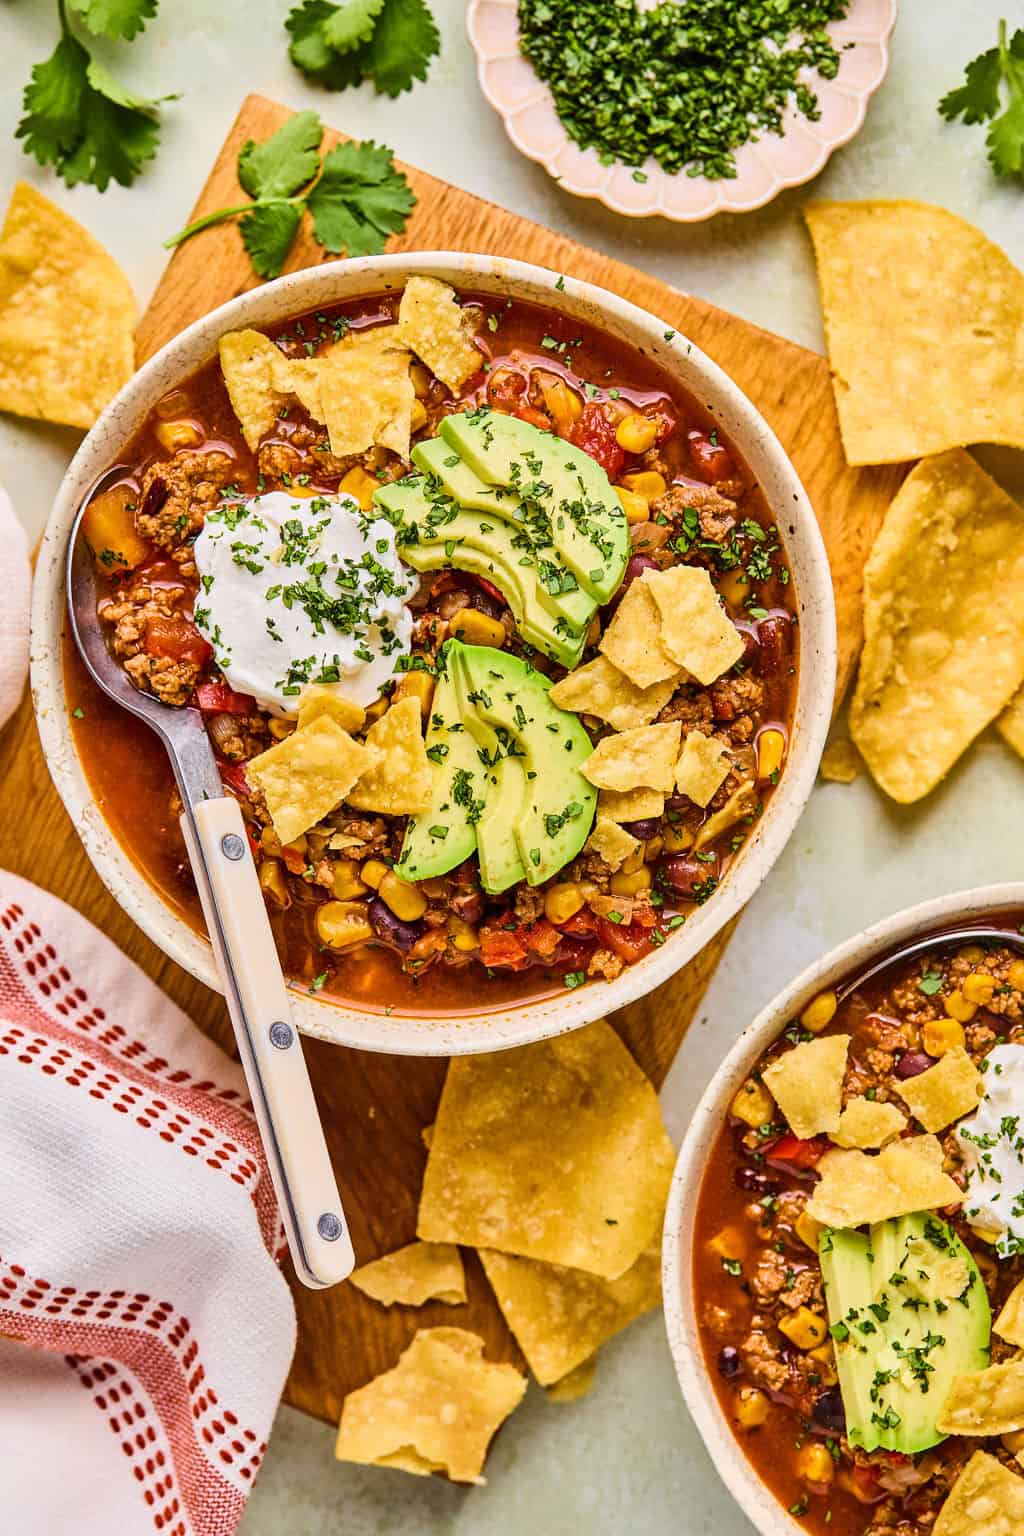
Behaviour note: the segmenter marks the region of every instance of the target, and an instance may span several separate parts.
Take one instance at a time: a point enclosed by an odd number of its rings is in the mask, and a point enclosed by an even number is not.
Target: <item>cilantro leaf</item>
[[[323,36],[327,46],[337,53],[344,54],[368,40],[373,32],[376,19],[386,0],[343,0],[332,8],[332,13],[323,23]]]
[[[301,221],[302,207],[288,202],[277,202],[254,206],[240,221],[239,227],[243,241],[257,276],[271,278],[280,275]]]
[[[939,112],[950,121],[961,116],[965,124],[990,123],[986,139],[989,160],[995,173],[1000,176],[1024,174],[1024,29],[1018,29],[1008,43],[1006,21],[1000,20],[998,45],[975,58],[965,69],[965,85],[946,94],[939,102]],[[1008,87],[1009,97],[1004,105],[1003,84]]]
[[[340,55],[331,48],[326,40],[325,25],[338,8],[328,0],[305,0],[290,12],[285,24],[292,39],[289,49],[289,56],[294,65],[310,79],[328,89],[339,90],[358,83],[365,77],[366,67],[362,48]]]
[[[430,59],[440,51],[440,36],[433,17],[424,0],[385,0],[369,46],[369,70],[378,93],[394,97],[411,88],[415,80],[425,80]]]
[[[998,46],[976,57],[965,68],[965,85],[948,93],[940,99],[938,110],[950,122],[962,115],[965,124],[976,124],[994,116],[1000,111],[1000,85],[1002,77],[1002,68]]]
[[[314,236],[332,254],[346,253],[349,257],[382,253],[389,234],[402,231],[415,203],[415,198],[404,175],[394,169],[391,150],[368,141],[363,143],[347,142],[337,145],[324,158],[322,174],[306,199],[313,221]]]
[[[42,165],[56,165],[78,142],[82,100],[86,88],[89,54],[70,34],[61,38],[51,58],[34,66],[23,96],[24,114],[16,130],[16,137],[25,140],[24,149]]]
[[[237,174],[241,186],[253,199],[291,196],[315,176],[319,165],[318,149],[322,136],[322,128],[317,112],[306,110],[294,115],[261,144],[249,139],[243,146],[238,157]]]
[[[132,40],[145,26],[146,22],[156,16],[158,0],[68,0],[69,8],[91,33],[114,39]]]

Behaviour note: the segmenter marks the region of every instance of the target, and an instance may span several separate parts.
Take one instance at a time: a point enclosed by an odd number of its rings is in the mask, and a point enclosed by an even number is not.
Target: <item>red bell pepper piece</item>
[[[794,1169],[807,1169],[814,1168],[831,1144],[826,1136],[817,1136],[805,1139],[798,1138],[792,1132],[788,1132],[767,1148],[765,1152],[766,1160],[773,1165],[779,1165]]]
[[[213,658],[213,649],[190,621],[177,613],[168,617],[154,616],[147,621],[144,634],[145,650],[150,656],[184,662],[189,662],[201,667]]]
[[[221,682],[206,681],[199,684],[195,691],[196,702],[201,710],[206,713],[250,714],[256,710],[256,701],[252,696],[236,692],[228,684]]]
[[[251,791],[246,777],[244,765],[239,763],[230,763],[218,760],[217,767],[222,783],[239,798],[249,798]]]
[[[506,968],[516,970],[523,969],[527,960],[527,951],[518,934],[515,930],[496,925],[484,923],[479,930],[480,948],[480,956],[484,965],[490,968]]]
[[[521,929],[519,935],[521,940],[527,951],[547,960],[553,957],[560,940],[560,932],[546,918],[541,917],[534,923]]]

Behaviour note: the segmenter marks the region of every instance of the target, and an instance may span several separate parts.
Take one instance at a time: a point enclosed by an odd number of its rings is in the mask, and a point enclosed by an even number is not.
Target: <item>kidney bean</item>
[[[759,649],[759,671],[762,676],[770,676],[779,672],[788,664],[792,637],[792,622],[788,616],[771,616],[757,623],[757,634]]]
[[[908,1051],[903,1054],[896,1063],[894,1069],[896,1077],[903,1080],[916,1076],[931,1068],[935,1063],[932,1057],[923,1051]]]
[[[480,922],[484,914],[485,906],[483,892],[477,889],[461,891],[454,894],[449,898],[449,904],[452,910],[461,920],[474,925]]]
[[[641,554],[635,554],[629,559],[620,585],[609,601],[608,607],[614,609],[624,595],[632,581],[641,575],[645,569],[659,569],[658,562],[651,555]]]
[[[659,817],[652,817],[637,820],[623,824],[623,828],[633,836],[644,841],[652,838],[657,834],[660,823]]]
[[[762,1196],[771,1194],[778,1190],[779,1182],[763,1171],[744,1165],[740,1165],[734,1171],[733,1177],[735,1185],[741,1190]]]
[[[160,476],[155,476],[151,481],[140,509],[140,515],[147,516],[155,516],[162,508],[169,497],[169,487],[166,481]]]
[[[720,1350],[717,1361],[717,1367],[720,1374],[727,1379],[733,1378],[740,1372],[742,1363],[738,1349],[730,1345],[726,1345]]]
[[[380,938],[386,942],[403,951],[409,951],[422,935],[425,928],[421,919],[414,922],[406,922],[395,916],[379,896],[370,904],[368,915],[371,926]]]
[[[698,861],[679,854],[664,860],[659,865],[659,878],[679,894],[692,897],[695,887],[705,882],[709,877],[718,875],[718,856],[712,861]]]
[[[731,479],[734,473],[733,460],[727,449],[712,440],[710,436],[698,430],[691,430],[687,435],[691,461],[694,473],[700,480],[709,483]]]
[[[846,1418],[840,1389],[838,1385],[827,1390],[816,1399],[812,1409],[812,1421],[816,1427],[833,1434],[840,1434],[846,1431]]]

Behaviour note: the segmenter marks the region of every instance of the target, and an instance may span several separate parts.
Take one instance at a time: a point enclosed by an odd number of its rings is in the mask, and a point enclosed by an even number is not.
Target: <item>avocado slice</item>
[[[477,847],[476,825],[483,810],[486,794],[485,772],[478,755],[476,741],[462,721],[457,693],[442,654],[425,741],[426,752],[431,764],[432,794],[429,808],[409,820],[396,868],[403,879],[414,881],[442,875],[472,855]]]
[[[485,803],[475,828],[481,883],[486,892],[496,894],[523,879],[526,874],[513,830],[525,792],[523,765],[515,756],[508,756],[495,730],[480,714],[470,696],[471,689],[463,662],[467,647],[460,642],[450,642],[446,649],[447,668],[455,689],[460,716],[473,740],[478,769],[482,774],[482,793]]]
[[[549,697],[550,681],[520,658],[488,647],[460,646],[459,660],[467,704],[473,707],[476,717],[491,729],[505,754],[504,762],[521,764],[524,792],[513,823],[514,838],[528,885],[543,883],[575,857],[588,837],[595,813],[597,792],[580,773],[579,766],[593,752],[592,744],[578,717],[554,706]]]
[[[515,417],[482,408],[445,417],[438,428],[443,439],[485,485],[508,488],[520,496],[525,506],[537,507],[550,529],[550,539],[578,583],[599,603],[605,603],[620,585],[629,555],[629,535],[624,511],[605,471],[582,449]]]
[[[931,1213],[923,1212],[873,1224],[868,1231],[824,1229],[819,1238],[819,1253],[850,1443],[871,1451],[880,1447],[909,1454],[926,1450],[944,1438],[935,1426],[954,1377],[988,1365],[991,1315],[985,1287],[973,1257],[949,1226]]]
[[[418,442],[412,450],[411,459],[417,468],[440,483],[445,493],[466,509],[492,513],[520,525],[523,519],[521,498],[509,489],[499,486],[490,486],[481,480],[441,436]]]

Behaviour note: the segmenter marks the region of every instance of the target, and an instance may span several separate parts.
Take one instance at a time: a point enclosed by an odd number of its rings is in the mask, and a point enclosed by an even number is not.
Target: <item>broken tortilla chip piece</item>
[[[662,792],[640,787],[633,790],[621,792],[601,790],[598,801],[598,816],[620,824],[634,821],[661,817],[664,811],[665,796]]]
[[[618,870],[625,861],[641,846],[639,840],[615,822],[599,814],[586,846],[586,852],[596,854],[613,870]]]
[[[386,1307],[395,1304],[419,1306],[432,1299],[455,1305],[465,1303],[467,1294],[463,1261],[456,1245],[414,1242],[356,1269],[348,1278],[355,1287]]]
[[[128,280],[108,252],[86,229],[28,183],[19,180],[14,188],[0,235],[0,410],[87,430],[133,373],[136,305]]]
[[[812,203],[804,210],[817,262],[827,345],[846,459],[852,466],[902,462],[981,442],[1024,445],[1024,274],[974,226],[945,209],[913,201],[868,201],[851,203]]]
[[[411,696],[396,700],[381,718],[373,723],[366,734],[366,749],[370,756],[367,767],[358,781],[345,795],[346,802],[354,808],[392,815],[415,814],[429,806],[431,795],[431,775],[422,732],[422,719],[419,701]]]
[[[993,1331],[1002,1339],[1019,1349],[1024,1349],[1024,1280],[1020,1280],[1007,1298],[997,1318],[993,1324]]]
[[[400,340],[455,394],[460,390],[468,378],[483,367],[484,357],[472,343],[469,317],[458,304],[455,290],[437,279],[416,275],[408,279],[399,307],[398,330]]]
[[[1017,1536],[1024,1527],[1024,1480],[991,1455],[979,1450],[973,1454],[945,1499],[934,1526],[931,1536]]]
[[[561,708],[580,714],[590,714],[606,722],[616,730],[623,731],[650,723],[670,699],[676,685],[676,675],[645,688],[638,687],[603,654],[569,673],[550,689],[550,699]]]
[[[877,1149],[902,1134],[907,1125],[907,1118],[895,1105],[871,1100],[861,1095],[849,1100],[842,1112],[838,1126],[830,1137],[840,1148]]]
[[[744,655],[743,640],[724,609],[707,570],[702,567],[679,564],[664,570],[645,569],[640,580],[653,597],[660,620],[659,632],[661,647],[669,657],[705,686],[715,681]]]
[[[817,1167],[821,1176],[806,1207],[809,1214],[824,1225],[842,1228],[854,1227],[920,1211],[937,1209],[963,1203],[963,1192],[942,1169],[943,1154],[940,1142],[930,1134],[896,1140],[874,1155],[859,1150],[831,1149],[823,1155]]]
[[[241,428],[243,437],[250,450],[256,451],[261,440],[277,423],[279,412],[287,402],[288,393],[274,387],[275,359],[281,356],[278,349],[268,337],[253,328],[225,333],[218,342],[221,371],[232,408]]]
[[[515,1050],[454,1058],[449,1065],[424,1177],[417,1234],[426,1241],[459,1243],[500,1250],[614,1279],[632,1266],[660,1228],[675,1156],[654,1090],[610,1025],[601,1021],[569,1034]]]
[[[753,780],[743,780],[731,794],[724,804],[703,823],[698,830],[694,845],[695,852],[699,852],[706,846],[717,839],[723,832],[757,811],[759,804],[757,789]]]
[[[551,1403],[567,1403],[577,1401],[589,1393],[593,1386],[596,1373],[597,1357],[596,1353],[545,1389],[547,1397]]]
[[[729,775],[731,763],[725,744],[716,738],[709,737],[699,730],[693,730],[686,736],[676,767],[676,788],[701,808],[706,806]]]
[[[681,668],[662,646],[660,638],[660,614],[650,588],[641,580],[634,579],[625,592],[599,642],[599,650],[639,690],[649,690],[655,685],[671,681],[674,685],[681,673]]]
[[[604,737],[579,769],[586,779],[598,788],[624,792],[642,787],[653,789],[666,794],[673,790],[679,748],[680,726],[677,721],[633,729]]]
[[[344,1398],[335,1451],[336,1459],[366,1464],[387,1465],[420,1475],[444,1470],[454,1482],[478,1483],[489,1443],[500,1425],[518,1405],[526,1390],[526,1379],[512,1365],[491,1363],[483,1358],[484,1339],[462,1329],[443,1327],[418,1331],[394,1368]]]
[[[839,738],[829,743],[824,750],[819,767],[819,775],[826,781],[848,784],[853,783],[860,775],[862,768],[862,761],[856,748],[849,739]]]
[[[340,459],[361,453],[374,445],[385,446],[406,459],[409,453],[414,390],[409,371],[411,355],[399,340],[397,326],[389,325],[352,333],[320,356],[320,396],[332,453]]]
[[[1016,1360],[958,1376],[954,1380],[935,1426],[941,1433],[980,1436],[1008,1434],[1024,1427],[1024,1360]]]
[[[262,792],[275,830],[282,843],[289,843],[316,824],[339,804],[371,762],[370,754],[332,719],[322,715],[303,729],[296,731],[245,764],[247,779]]]
[[[984,1079],[963,1047],[945,1052],[936,1065],[915,1076],[895,1083],[894,1087],[923,1128],[929,1132],[939,1132],[963,1116],[977,1109],[979,1101],[984,1094]]]
[[[366,711],[362,706],[350,700],[333,685],[310,684],[303,688],[299,701],[298,718],[298,729],[303,728],[321,715],[327,715],[346,731],[353,732],[359,731],[365,723]]]
[[[1020,756],[1024,757],[1024,687],[1020,687],[996,721],[996,728],[1005,740]]]
[[[559,1381],[594,1355],[596,1349],[638,1317],[659,1305],[661,1297],[659,1250],[651,1246],[616,1280],[606,1280],[581,1271],[488,1250],[480,1250],[481,1262],[506,1321],[537,1380],[545,1387]]]
[[[902,804],[916,801],[939,782],[978,733],[1003,710],[1024,675],[1024,508],[1010,497],[961,449],[920,463],[908,477],[888,510],[865,569],[865,638],[850,716],[851,733],[875,780],[886,793]]]
[[[841,1100],[850,1036],[836,1034],[799,1044],[782,1054],[763,1071],[762,1079],[788,1123],[793,1134],[802,1140],[819,1134],[835,1132],[839,1126],[842,1106]]]

